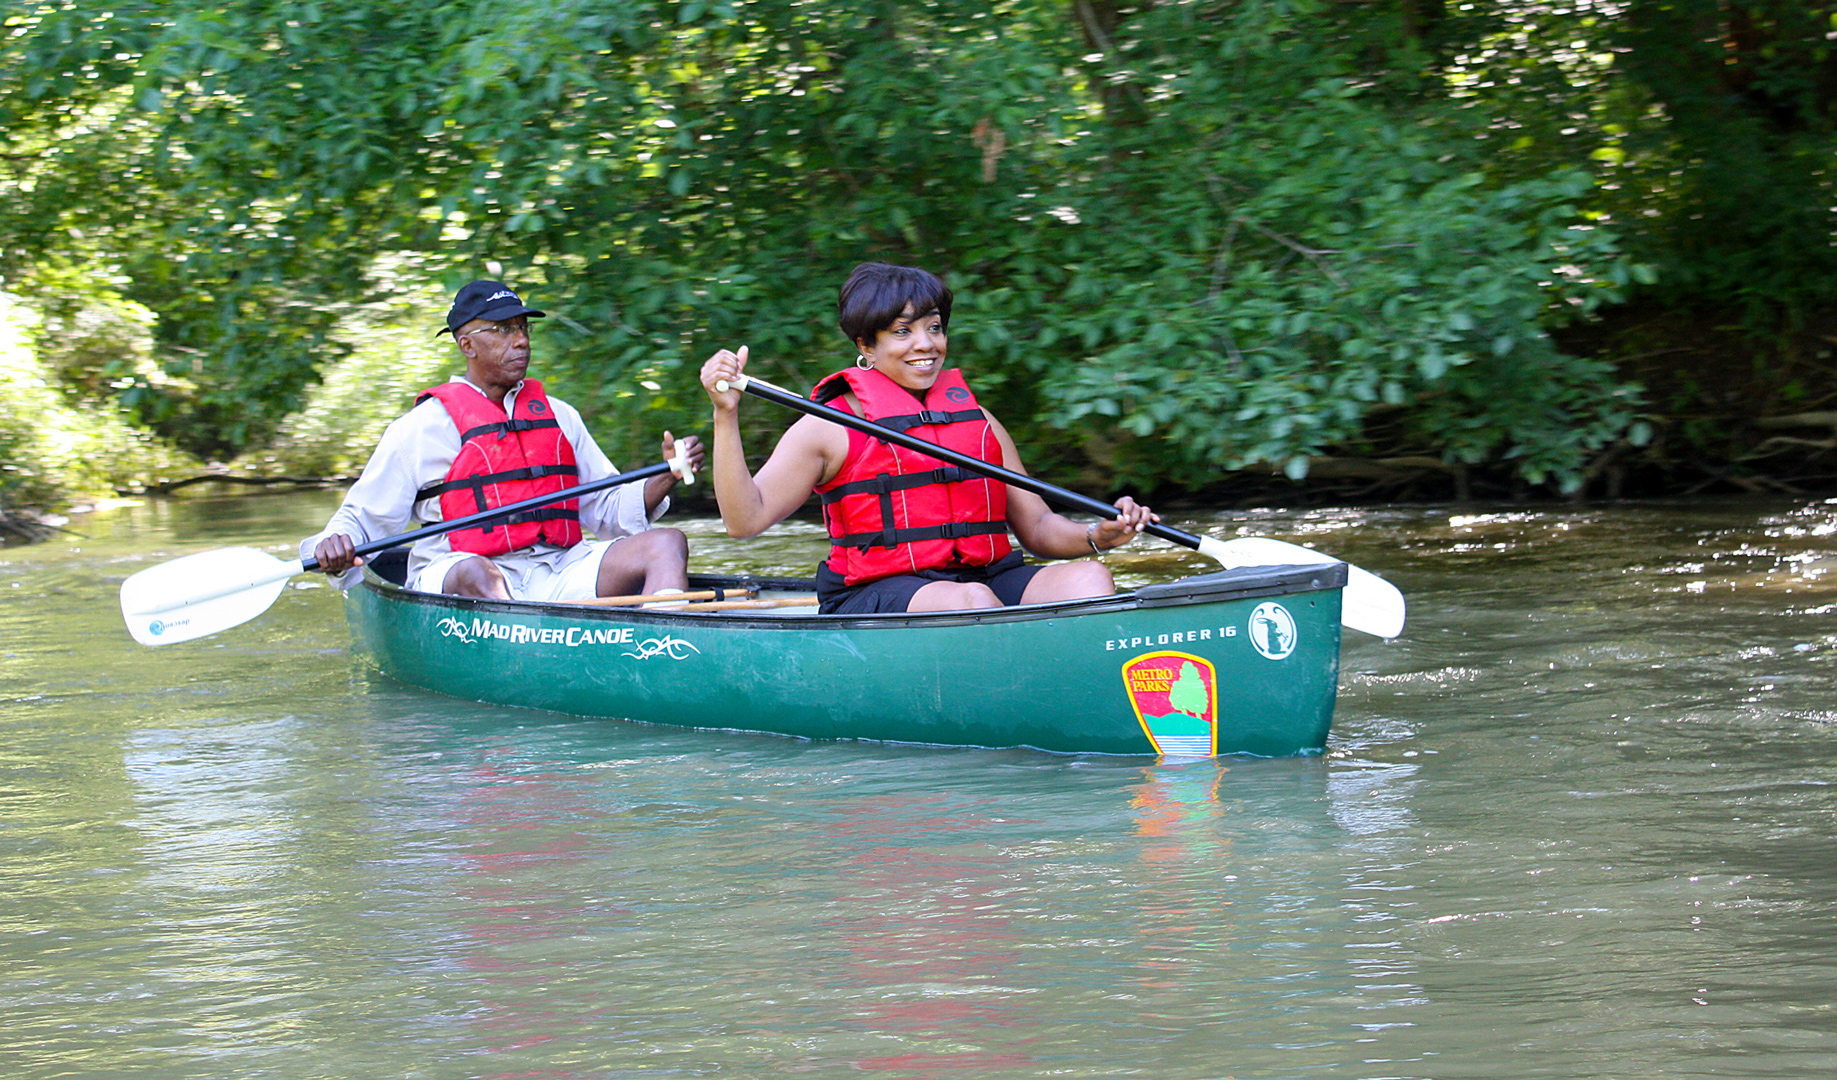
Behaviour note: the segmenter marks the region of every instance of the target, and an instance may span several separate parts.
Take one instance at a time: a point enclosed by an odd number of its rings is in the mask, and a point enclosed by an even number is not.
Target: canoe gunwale
[[[915,614],[842,615],[774,610],[742,610],[684,611],[625,606],[613,607],[528,601],[504,601],[411,591],[365,567],[361,587],[392,604],[419,604],[505,614],[542,614],[586,621],[613,620],[704,625],[709,619],[755,627],[773,627],[875,630],[1015,623],[1143,609],[1210,604],[1256,597],[1292,595],[1344,588],[1348,574],[1347,565],[1339,562],[1327,564],[1241,567],[1178,579],[1108,596],[997,608]],[[690,589],[755,587],[764,590],[814,592],[813,580],[742,575],[690,575]]]

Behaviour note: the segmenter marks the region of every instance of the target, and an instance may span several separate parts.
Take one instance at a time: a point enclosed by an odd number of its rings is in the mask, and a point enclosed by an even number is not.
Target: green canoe
[[[764,732],[814,739],[856,739],[979,747],[1029,747],[1052,752],[1190,757],[1307,754],[1323,750],[1336,702],[1344,564],[1238,568],[1088,600],[928,615],[830,616],[805,608],[663,610],[487,601],[406,591],[367,568],[364,581],[346,595],[354,646],[372,665],[399,681],[454,697],[565,713],[704,729]],[[813,591],[809,581],[697,576],[691,589],[753,589],[761,600]]]

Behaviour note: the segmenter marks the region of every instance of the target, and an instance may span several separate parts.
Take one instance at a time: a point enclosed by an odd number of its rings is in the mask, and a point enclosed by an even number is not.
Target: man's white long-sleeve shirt
[[[310,558],[320,540],[343,533],[359,544],[408,531],[415,523],[430,524],[443,520],[438,498],[415,501],[420,489],[443,481],[461,449],[460,432],[438,399],[429,398],[389,424],[363,471],[323,530],[300,543],[301,558]],[[589,494],[580,500],[580,525],[584,532],[607,540],[643,532],[669,508],[669,498],[661,499],[654,514],[645,512],[644,481],[638,481]],[[577,483],[586,483],[618,473],[586,428],[576,408],[551,395],[548,399],[561,432],[573,447],[579,470]],[[429,561],[452,551],[446,534],[418,541],[410,550],[410,581]],[[544,545],[499,556],[498,560],[554,558],[565,550]],[[502,402],[507,415],[513,414],[521,382]],[[336,583],[342,588],[354,586],[362,571],[353,569]],[[461,374],[450,379],[484,393]]]

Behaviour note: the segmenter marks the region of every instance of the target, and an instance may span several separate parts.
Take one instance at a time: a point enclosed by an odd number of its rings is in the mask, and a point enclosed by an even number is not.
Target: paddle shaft
[[[354,553],[359,557],[461,529],[475,527],[512,515],[669,472],[672,467],[672,462],[658,462],[639,469],[479,512],[456,519],[435,523],[419,529],[357,545]],[[306,558],[301,561],[300,571],[316,571],[320,567],[316,558]]]
[[[1111,519],[1120,515],[1114,506],[981,460],[812,401],[743,374],[733,381],[717,381],[717,390],[737,389],[812,416],[836,423],[1038,495],[1058,505]],[[1226,568],[1248,565],[1307,565],[1343,562],[1312,549],[1267,538],[1248,537],[1228,541],[1199,536],[1156,522],[1149,522],[1143,531],[1213,558]],[[1405,617],[1405,599],[1392,583],[1347,562],[1347,581],[1342,593],[1342,625],[1384,638],[1400,635]]]
[[[734,386],[741,391],[807,414],[854,429],[886,441],[1034,493],[1059,505],[1107,518],[1118,517],[1117,507],[1099,500],[990,463],[874,422],[810,400],[758,379],[742,375]],[[1198,551],[1205,538],[1156,522],[1149,522],[1143,532]]]

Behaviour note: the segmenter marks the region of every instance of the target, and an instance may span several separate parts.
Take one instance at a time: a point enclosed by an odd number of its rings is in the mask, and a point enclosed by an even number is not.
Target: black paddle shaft
[[[483,511],[448,521],[439,522],[416,530],[364,543],[355,547],[355,555],[362,556],[461,529],[479,526],[512,515],[661,474],[671,470],[670,462],[659,462],[639,469]],[[307,558],[302,560],[301,571],[315,571],[320,567],[316,558]]]
[[[1108,519],[1118,517],[1117,507],[1096,499],[987,462],[823,404],[816,403],[775,386],[745,377],[743,391],[803,413],[836,423],[1039,495],[1051,502]],[[1199,548],[1203,538],[1156,522],[1149,522],[1144,532],[1194,550]]]

